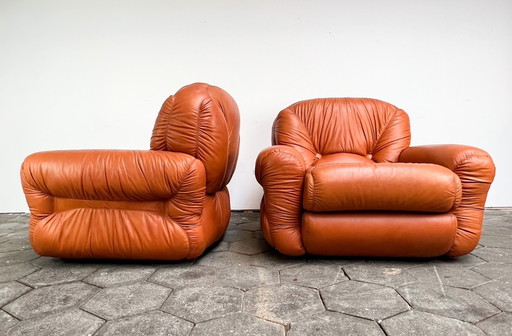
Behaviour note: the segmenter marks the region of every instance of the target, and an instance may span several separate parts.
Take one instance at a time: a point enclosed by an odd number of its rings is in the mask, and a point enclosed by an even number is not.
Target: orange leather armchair
[[[261,152],[256,161],[256,176],[264,191],[261,207],[261,229],[266,240],[283,254],[296,256],[308,253],[321,255],[346,256],[431,257],[444,255],[459,256],[472,252],[480,239],[485,200],[495,173],[493,161],[487,153],[477,148],[460,145],[438,145],[410,147],[410,128],[407,114],[394,106],[374,99],[328,98],[298,102],[280,112],[272,127],[272,146]]]
[[[155,124],[151,140],[151,151],[101,150],[52,151],[33,154],[26,158],[21,169],[22,184],[30,210],[30,239],[33,249],[40,255],[67,258],[101,258],[174,260],[195,258],[223,235],[230,219],[230,200],[227,187],[236,165],[239,146],[239,110],[233,98],[220,88],[198,82],[183,88],[164,102]]]

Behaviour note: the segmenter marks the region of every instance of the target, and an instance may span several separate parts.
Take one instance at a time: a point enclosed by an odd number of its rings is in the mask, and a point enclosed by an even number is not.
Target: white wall
[[[238,168],[230,185],[233,209],[257,208],[262,192],[254,177],[254,162],[259,151],[270,144],[270,126],[279,110],[299,100],[318,97],[349,96],[379,98],[405,109],[410,115],[414,144],[441,143],[460,143],[478,146],[491,153],[497,166],[497,175],[486,206],[512,206],[512,163],[510,145],[512,141],[512,2],[508,0],[423,0],[308,1],[304,0],[215,1],[39,0],[0,0],[0,187],[0,212],[27,211],[19,180],[19,168],[24,157],[33,152],[52,149],[115,148],[147,149],[155,117],[163,100],[182,86],[197,81],[218,85],[228,91],[238,103],[241,113],[241,147]]]

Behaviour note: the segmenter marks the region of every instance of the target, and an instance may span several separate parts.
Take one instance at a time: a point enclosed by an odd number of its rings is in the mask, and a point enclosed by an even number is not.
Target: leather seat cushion
[[[447,212],[459,205],[461,198],[461,182],[457,175],[447,168],[432,164],[391,163],[333,163],[314,166],[307,171],[304,182],[303,205],[305,210],[313,212],[376,210],[427,212]]]

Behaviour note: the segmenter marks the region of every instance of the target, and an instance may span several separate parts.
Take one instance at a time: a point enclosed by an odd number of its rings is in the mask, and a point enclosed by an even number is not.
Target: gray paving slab
[[[0,243],[0,252],[7,252],[23,250],[31,249],[31,245],[27,240],[26,238],[17,238],[15,239],[10,239],[6,241]],[[2,240],[7,239],[9,238],[3,235]]]
[[[31,288],[15,281],[0,284],[0,307],[2,307],[25,293],[31,290]]]
[[[101,268],[96,270],[84,279],[84,282],[101,287],[109,287],[124,284],[147,280],[150,276],[156,272],[157,268],[155,267],[143,265],[132,264],[130,265],[121,265]]]
[[[325,311],[292,324],[290,329],[287,333],[287,336],[313,336],[352,335],[377,336],[385,336],[385,334],[376,322],[335,312]]]
[[[18,323],[20,321],[9,314],[8,314],[2,310],[0,310],[0,335],[8,335],[8,330]]]
[[[439,284],[416,283],[398,288],[401,295],[416,309],[434,314],[453,318],[468,322],[475,323],[483,320],[491,316],[500,312],[497,308],[473,292],[468,290],[446,286]]]
[[[409,272],[417,278],[420,282],[433,283],[441,283],[444,285],[467,289],[471,289],[486,283],[490,281],[490,279],[485,277],[478,273],[466,268],[447,266],[442,266],[428,265],[426,266],[422,266],[410,269]]]
[[[35,266],[30,263],[20,263],[22,264],[17,264],[6,266],[0,266],[0,283],[19,279],[32,273],[40,269],[40,268]]]
[[[512,279],[512,263],[500,263],[490,262],[485,264],[474,267],[471,270],[478,273],[487,278],[494,280],[499,280],[505,278]]]
[[[261,253],[251,256],[249,262],[251,265],[280,270],[289,267],[297,265],[306,263],[307,261],[305,257],[291,257],[280,254],[276,251],[273,250]]]
[[[510,244],[510,240],[511,240],[510,236],[500,235],[492,235],[494,236],[487,235],[483,235],[478,243],[484,247],[491,247],[497,248],[512,249],[512,245]]]
[[[316,256],[288,257],[265,245],[260,245],[262,237],[258,212],[234,212],[227,232],[220,242],[209,248],[200,259],[181,262],[163,262],[72,260],[38,256],[30,249],[15,250],[20,246],[28,246],[28,218],[26,214],[0,215],[0,245],[5,244],[4,250],[0,249],[0,292],[10,297],[0,311],[0,334],[79,335],[215,335],[237,334],[242,335],[315,335],[343,333],[351,335],[416,335],[443,334],[464,335],[506,335],[512,328],[510,306],[512,279],[512,211],[487,210],[481,244],[469,255],[457,258],[404,259],[400,258],[352,258]]]
[[[500,313],[488,319],[477,324],[477,327],[484,331],[487,335],[494,336],[499,336],[512,335],[512,314],[508,313]]]
[[[512,312],[512,280],[507,279],[503,281],[498,282],[494,281],[479,287],[475,289],[475,292],[488,301],[503,311]]]
[[[317,264],[306,263],[294,266],[280,270],[280,276],[281,282],[286,283],[315,288],[320,288],[335,284],[336,283],[349,280],[348,279],[340,266],[327,265]]]
[[[243,304],[243,312],[271,321],[285,324],[307,318],[309,315],[320,312],[325,310],[320,297],[317,291],[313,289],[289,284],[283,284],[271,286],[261,287],[249,290],[245,294]]]
[[[229,249],[230,251],[247,255],[252,255],[256,254],[261,253],[270,249],[270,245],[269,245],[262,239],[251,238],[237,241],[231,243]]]
[[[194,324],[169,314],[158,311],[153,311],[148,313],[116,319],[118,320],[109,321],[102,326],[97,333],[93,334],[96,336],[157,336],[180,335],[188,335],[193,328]]]
[[[0,255],[0,266],[6,266],[14,264],[22,263],[34,260],[35,259],[39,258],[39,254],[38,256],[32,249],[28,249],[26,250],[15,251],[5,252],[1,252]]]
[[[238,289],[227,287],[187,287],[175,291],[170,295],[168,299],[163,305],[161,309],[164,311],[196,323],[225,316],[242,311],[242,303],[243,293]]]
[[[54,267],[46,267],[30,274],[18,280],[21,282],[35,288],[46,286],[78,281],[83,279],[98,269],[94,266],[76,264]]]
[[[489,247],[483,247],[471,253],[488,262],[505,263],[512,263],[512,249],[508,249]],[[511,242],[512,245],[512,239]]]
[[[285,327],[282,325],[263,320],[254,316],[241,313],[236,313],[222,318],[211,320],[197,324],[192,331],[191,336],[229,335],[236,336],[260,336],[264,335],[275,336],[285,336]]]
[[[5,311],[20,319],[27,319],[41,316],[50,313],[52,313],[79,306],[97,292],[99,288],[80,282],[57,285],[35,289],[25,294],[3,307]]]
[[[34,319],[22,321],[12,327],[8,331],[9,336],[27,335],[48,336],[66,336],[93,335],[104,322],[103,320],[97,317],[78,309],[72,309],[65,311],[49,315]]]
[[[171,292],[171,289],[151,283],[141,282],[133,284],[106,288],[97,293],[94,297],[82,305],[82,309],[108,320],[131,315],[139,314],[160,308]]]
[[[420,311],[409,311],[382,321],[382,326],[388,335],[415,335],[428,336],[451,335],[480,336],[485,336],[484,332],[470,323],[464,322],[454,319]]]
[[[329,310],[378,321],[405,311],[410,309],[409,305],[404,300],[394,289],[379,285],[354,281],[351,280],[320,289],[320,291],[325,307]]]
[[[386,265],[380,264],[366,263],[368,264],[363,264],[347,266],[343,268],[345,272],[350,279],[365,282],[372,283],[394,287],[416,282],[419,280],[404,268],[399,266]]]

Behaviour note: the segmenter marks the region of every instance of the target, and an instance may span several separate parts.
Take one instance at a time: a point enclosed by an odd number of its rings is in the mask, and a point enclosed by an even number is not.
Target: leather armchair
[[[272,146],[259,153],[256,164],[256,178],[263,187],[264,195],[261,204],[261,227],[265,239],[281,253],[292,256],[309,254],[339,256],[417,257],[460,256],[471,252],[478,243],[481,232],[485,200],[495,173],[495,168],[491,157],[482,149],[461,145],[439,145],[410,147],[410,128],[408,114],[392,105],[375,99],[328,98],[303,101],[294,104],[279,113],[272,127]]]
[[[189,259],[197,257],[210,245],[221,238],[227,227],[230,217],[230,200],[227,187],[236,166],[239,147],[239,110],[233,98],[220,88],[202,83],[196,83],[182,88],[164,102],[156,121],[151,140],[151,150],[89,150],[55,151],[36,153],[26,158],[21,169],[22,184],[30,210],[30,239],[33,249],[40,255],[67,258],[103,258],[168,260]]]

